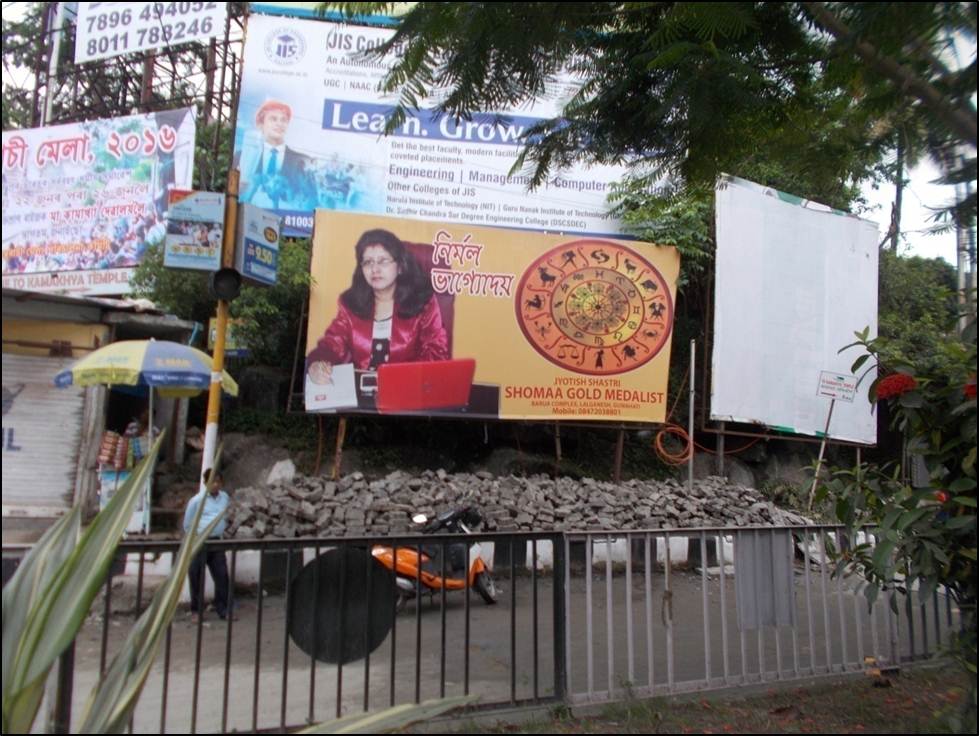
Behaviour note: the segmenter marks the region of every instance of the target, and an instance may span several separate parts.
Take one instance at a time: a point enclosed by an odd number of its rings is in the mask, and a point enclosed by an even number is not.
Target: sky
[[[932,162],[925,161],[909,172],[909,183],[905,190],[903,202],[901,227],[903,235],[899,251],[903,255],[916,255],[929,258],[940,257],[954,265],[957,259],[956,246],[956,235],[954,231],[937,234],[929,232],[936,224],[931,218],[934,210],[954,201],[954,187],[937,185],[932,182],[941,174]],[[857,214],[878,224],[881,240],[886,233],[889,225],[891,209],[895,194],[894,187],[886,184],[875,188],[870,182],[863,187],[864,196],[868,203],[868,209]],[[3,17],[7,19],[20,16],[24,2],[3,2]],[[4,66],[3,75],[5,82],[11,73],[16,84],[22,84],[15,71]],[[976,52],[974,43],[969,47],[958,50],[961,56],[974,56]]]
[[[955,198],[955,187],[932,183],[941,176],[938,169],[931,161],[925,161],[909,172],[909,184],[905,187],[902,205],[901,228],[903,235],[899,250],[901,255],[914,255],[930,258],[941,257],[955,266],[957,259],[955,230],[937,234],[929,231],[937,225],[932,218],[935,210],[953,202]],[[891,210],[895,195],[895,187],[891,184],[884,184],[875,189],[869,182],[862,189],[870,209],[859,214],[863,218],[877,223],[881,240],[889,228]]]

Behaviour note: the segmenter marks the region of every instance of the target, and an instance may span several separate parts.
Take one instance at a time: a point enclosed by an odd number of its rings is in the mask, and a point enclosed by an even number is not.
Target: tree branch
[[[882,53],[876,46],[865,40],[858,39],[854,32],[822,2],[805,2],[801,3],[819,24],[839,41],[851,46],[856,54],[865,61],[877,72],[897,84],[900,89],[905,90],[936,114],[949,129],[973,146],[977,146],[977,120],[975,110],[960,108],[949,102],[946,96],[932,84],[918,76],[910,69],[893,58]]]

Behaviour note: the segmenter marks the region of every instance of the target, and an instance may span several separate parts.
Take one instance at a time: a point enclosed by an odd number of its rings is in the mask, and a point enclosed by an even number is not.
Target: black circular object
[[[230,301],[237,297],[240,291],[242,283],[242,278],[240,273],[234,268],[223,268],[211,273],[209,280],[209,289],[213,297],[221,300]]]
[[[288,631],[294,642],[307,654],[322,662],[344,664],[365,657],[384,641],[393,623],[395,600],[395,587],[392,572],[374,560],[366,549],[349,547],[328,551],[306,565],[291,583]]]

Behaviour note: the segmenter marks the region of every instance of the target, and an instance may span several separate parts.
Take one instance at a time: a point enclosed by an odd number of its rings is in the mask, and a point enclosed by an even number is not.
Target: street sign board
[[[856,376],[841,374],[830,371],[821,371],[817,396],[849,403],[853,403],[858,381]]]

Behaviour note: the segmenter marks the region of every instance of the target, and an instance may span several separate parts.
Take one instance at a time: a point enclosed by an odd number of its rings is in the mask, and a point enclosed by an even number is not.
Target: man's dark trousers
[[[203,613],[204,568],[205,564],[210,571],[214,584],[215,590],[214,607],[219,616],[224,619],[227,614],[228,607],[229,579],[225,551],[209,549],[206,547],[193,558],[189,570],[189,579],[191,590],[191,611],[197,613]]]

